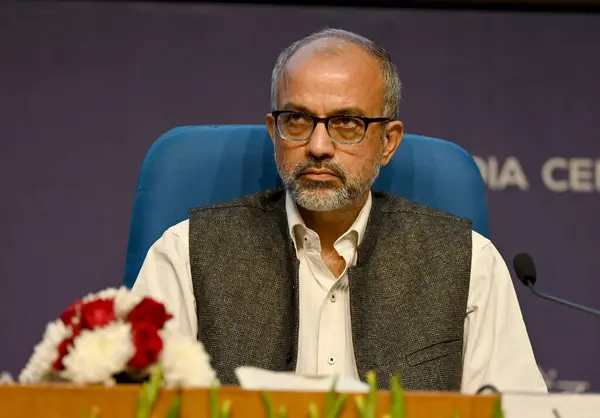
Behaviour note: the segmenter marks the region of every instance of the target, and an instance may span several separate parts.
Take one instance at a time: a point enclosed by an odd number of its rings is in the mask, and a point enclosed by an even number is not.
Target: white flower
[[[8,372],[0,372],[0,385],[10,385],[14,384],[14,381],[10,373]]]
[[[178,333],[165,331],[160,333],[163,340],[163,350],[160,356],[159,361],[164,377],[165,383],[167,387],[210,387],[219,383],[215,373],[210,364],[210,358],[206,352],[202,343]]]
[[[95,293],[91,293],[83,297],[82,300],[84,303],[87,302],[94,300],[101,299],[113,299],[119,290],[115,288],[108,288],[106,289],[105,289]]]
[[[93,331],[85,330],[75,340],[73,348],[63,360],[65,369],[60,376],[76,384],[114,384],[113,375],[124,371],[128,362],[135,353],[135,349],[132,342],[130,325],[119,321]]]
[[[131,324],[126,322],[130,311],[143,300],[143,295],[135,294],[125,287],[117,288],[110,288],[90,294],[81,299],[83,303],[101,299],[114,301],[115,321],[105,326],[83,331],[77,337],[62,360],[63,370],[59,372],[51,367],[58,357],[58,346],[67,338],[72,336],[72,327],[64,325],[60,319],[47,325],[43,339],[35,348],[31,357],[18,378],[21,383],[40,383],[59,376],[75,384],[115,384],[114,378],[116,374],[128,371],[128,363],[135,354],[135,348],[133,344]],[[209,386],[215,381],[215,374],[211,367],[203,346],[193,340],[175,335],[171,342],[164,341],[166,348],[167,381],[173,385],[194,386]],[[160,366],[157,362],[147,368],[152,369]],[[72,320],[77,322],[77,316]]]
[[[141,302],[143,298],[139,295],[135,294],[130,291],[125,287],[121,287],[117,292],[114,298],[114,309],[116,318],[121,319],[126,319],[130,311],[137,305]]]
[[[65,326],[61,320],[57,320],[47,325],[42,341],[35,346],[33,353],[26,366],[21,372],[19,376],[19,381],[24,384],[30,384],[42,382],[48,379],[51,375],[53,370],[52,365],[58,356],[57,346],[66,338],[71,337],[71,328]]]

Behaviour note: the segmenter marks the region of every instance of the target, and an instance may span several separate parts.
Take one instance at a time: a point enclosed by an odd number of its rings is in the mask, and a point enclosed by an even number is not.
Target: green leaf
[[[147,389],[143,385],[141,390],[139,394],[136,415],[137,418],[147,418],[149,415],[148,409],[149,409],[148,405],[147,396]]]
[[[218,391],[219,391],[218,387],[214,385],[209,389],[209,400],[210,418],[229,418],[231,411],[231,401],[229,400],[224,401],[222,405],[219,405]]]
[[[347,394],[337,394],[336,390],[338,379],[337,375],[334,379],[331,390],[327,394],[325,403],[324,408],[324,414],[323,414],[325,418],[337,418],[339,415],[345,401],[347,397]]]
[[[225,400],[227,401],[224,401],[221,407],[220,416],[220,418],[228,418],[230,417],[232,404],[230,400]]]
[[[369,371],[366,375],[367,383],[369,387],[369,390],[366,401],[364,397],[360,396],[355,397],[355,402],[358,412],[359,418],[376,418],[377,402],[377,384],[376,373],[373,371]]]
[[[345,393],[338,396],[330,410],[326,411],[326,418],[338,418],[344,405],[347,398],[348,394]]]
[[[328,415],[328,411],[333,407],[335,401],[336,395],[336,389],[338,378],[338,376],[336,376],[333,381],[332,386],[330,390],[327,394],[324,407],[326,416]]]
[[[495,418],[504,418],[504,414],[502,408],[501,402],[501,398],[498,398],[494,403],[492,413],[492,417]]]
[[[400,377],[394,374],[391,379],[391,403],[390,418],[405,418],[405,401],[404,390],[402,386]]]
[[[151,376],[147,386],[148,390],[148,394],[147,399],[150,406],[153,406],[157,398],[158,394],[160,390],[160,384],[162,380],[162,371],[159,367]]]
[[[261,392],[261,394],[265,408],[266,412],[266,417],[269,418],[275,418],[272,403],[270,396],[267,392]]]
[[[161,368],[157,368],[151,376],[149,381],[143,384],[138,399],[138,404],[136,416],[138,418],[149,418],[160,389],[160,385],[163,376]]]
[[[366,379],[367,377],[367,382],[370,388],[367,400],[367,418],[375,418],[376,413],[377,401],[377,385],[376,374],[373,370],[367,373]]]
[[[219,418],[218,392],[218,388],[214,385],[210,388],[209,393],[209,399],[210,417],[213,418]]]
[[[308,412],[309,418],[319,418],[319,415],[317,405],[313,402],[312,401],[309,405],[309,410]]]
[[[179,418],[180,416],[180,412],[181,408],[182,398],[180,394],[178,394],[172,402],[167,413],[167,418]]]
[[[365,399],[361,396],[356,396],[355,398],[355,402],[358,412],[359,418],[367,418],[366,413]]]

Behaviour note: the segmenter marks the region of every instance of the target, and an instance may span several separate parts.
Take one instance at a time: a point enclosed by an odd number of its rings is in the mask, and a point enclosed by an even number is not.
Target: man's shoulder
[[[263,191],[243,196],[227,201],[193,208],[189,210],[189,219],[210,216],[227,215],[228,213],[252,210],[258,210],[267,212],[274,211],[285,199],[285,191],[282,189],[270,189],[272,190]]]
[[[434,222],[438,221],[458,223],[466,225],[472,225],[469,219],[461,217],[427,206],[421,204],[386,192],[374,191],[373,196],[374,204],[379,207],[384,214],[397,214],[400,216],[404,216],[408,215],[428,219]]]
[[[492,247],[495,249],[494,245],[491,241],[491,240],[484,236],[474,230],[472,230],[472,242],[473,250],[478,252],[482,252],[484,250],[488,247]]]
[[[164,235],[170,235],[177,239],[181,239],[186,240],[188,239],[189,223],[189,218],[171,226],[165,231]]]

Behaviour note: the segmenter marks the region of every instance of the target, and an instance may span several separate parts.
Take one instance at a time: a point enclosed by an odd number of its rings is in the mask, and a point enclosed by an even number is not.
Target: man
[[[341,30],[327,29],[296,42],[281,53],[272,74],[272,110],[265,121],[274,144],[275,160],[286,190],[270,191],[214,206],[190,210],[190,219],[169,229],[150,249],[133,290],[162,299],[174,314],[178,329],[202,340],[223,384],[236,384],[234,368],[245,365],[309,375],[340,375],[362,378],[368,370],[376,371],[380,388],[388,388],[391,373],[400,373],[406,389],[474,392],[485,383],[503,390],[546,391],[534,358],[507,267],[491,242],[472,231],[470,222],[399,198],[370,190],[381,166],[389,163],[403,137],[403,124],[397,119],[401,84],[389,53],[366,38]]]

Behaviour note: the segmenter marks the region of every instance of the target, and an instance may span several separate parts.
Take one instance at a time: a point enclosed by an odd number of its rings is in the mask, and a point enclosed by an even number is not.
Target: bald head
[[[379,93],[381,105],[381,116],[388,117],[394,119],[398,117],[401,84],[396,69],[387,51],[366,38],[350,32],[338,29],[327,29],[315,33],[292,44],[280,54],[272,73],[271,94],[272,109],[280,108],[281,89],[289,86],[289,82],[296,71],[302,68],[311,71],[323,70],[322,65],[326,60],[334,61],[335,67],[348,70],[353,69],[355,74],[348,83],[354,82],[363,84],[368,81],[370,90]],[[359,79],[362,75],[366,76],[364,80]],[[329,72],[331,73],[332,65],[329,65]],[[333,78],[336,74],[330,74]]]
[[[266,115],[266,124],[274,146],[274,155],[280,177],[298,206],[312,212],[328,212],[361,206],[366,201],[370,188],[378,175],[380,167],[390,161],[402,139],[403,125],[397,118],[400,84],[395,68],[387,52],[364,37],[340,30],[325,30],[296,42],[281,53],[273,70],[272,85],[272,112]],[[308,170],[326,170],[329,172],[312,175]]]
[[[351,43],[344,39],[331,36],[324,37],[317,38],[301,46],[289,57],[288,62],[302,55],[319,54],[326,56],[335,56],[341,54],[339,53],[347,52],[349,47],[353,48],[355,50],[367,52],[355,44]]]

